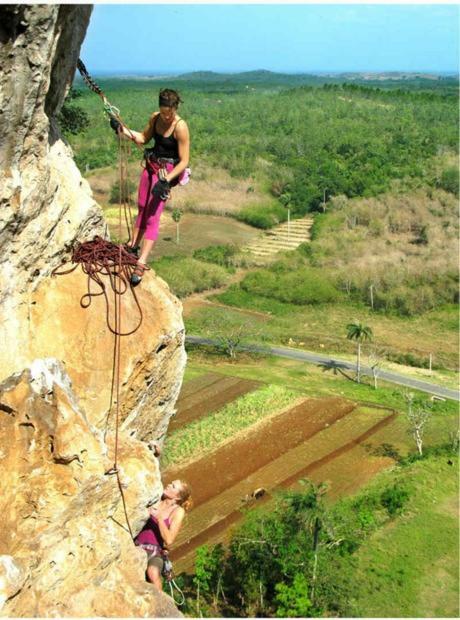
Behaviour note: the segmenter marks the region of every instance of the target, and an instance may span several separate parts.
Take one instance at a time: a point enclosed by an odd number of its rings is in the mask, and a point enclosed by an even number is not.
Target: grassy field
[[[332,354],[353,355],[356,346],[346,338],[346,325],[356,319],[371,327],[374,334],[372,346],[367,344],[363,347],[364,353],[363,363],[366,364],[366,355],[371,348],[383,349],[395,355],[411,353],[425,363],[428,362],[430,351],[433,355],[433,366],[456,370],[458,361],[457,307],[452,305],[414,317],[397,317],[374,312],[369,308],[360,304],[343,303],[297,306],[260,298],[238,293],[239,304],[252,312],[246,314],[235,307],[197,307],[186,318],[187,332],[208,337],[234,329],[237,323],[248,324],[248,340],[285,345]],[[221,303],[225,303],[229,296],[226,292],[215,297]],[[437,381],[435,372],[432,380]]]
[[[411,494],[407,510],[384,527],[373,534],[368,542],[357,553],[357,563],[353,577],[353,602],[360,617],[459,617],[459,605],[458,470],[458,459],[453,457],[432,457],[416,462],[409,467],[381,473],[371,486],[387,484],[401,479],[410,490]],[[453,465],[448,464],[450,458]]]

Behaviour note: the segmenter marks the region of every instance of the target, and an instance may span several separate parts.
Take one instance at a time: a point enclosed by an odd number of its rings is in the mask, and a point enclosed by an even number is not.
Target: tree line
[[[429,183],[433,159],[441,152],[456,152],[458,141],[457,96],[442,88],[428,92],[415,90],[374,88],[357,84],[325,84],[320,87],[304,86],[288,88],[245,87],[235,81],[235,91],[207,92],[204,82],[175,81],[168,85],[180,87],[184,100],[180,111],[189,124],[192,137],[192,162],[199,159],[213,166],[227,169],[233,176],[259,178],[276,199],[287,194],[294,217],[319,209],[325,197],[342,194],[348,197],[377,195],[388,189],[393,179],[420,179]],[[84,170],[112,164],[114,159],[114,138],[102,111],[99,99],[89,92],[80,89],[78,105],[89,118],[89,125],[78,136],[68,135],[75,152],[77,164]],[[144,127],[150,114],[157,106],[157,92],[167,83],[160,80],[153,82],[111,79],[100,82],[110,101],[121,109],[123,118],[128,125],[140,129]]]

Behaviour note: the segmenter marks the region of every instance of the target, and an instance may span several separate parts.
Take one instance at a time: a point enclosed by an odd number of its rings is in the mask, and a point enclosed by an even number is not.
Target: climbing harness
[[[179,606],[183,605],[185,601],[185,597],[182,590],[180,588],[174,578],[175,576],[172,563],[169,557],[168,551],[165,549],[163,549],[162,554],[164,565],[163,563],[162,575],[165,579],[169,585],[171,596],[175,603]],[[181,597],[179,601],[176,600],[174,594],[174,590],[175,588]]]

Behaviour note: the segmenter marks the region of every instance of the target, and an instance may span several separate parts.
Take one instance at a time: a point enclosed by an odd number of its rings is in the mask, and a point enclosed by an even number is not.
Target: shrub
[[[394,516],[401,513],[409,497],[409,491],[400,485],[396,484],[394,486],[386,489],[381,496],[381,504],[387,509],[389,516]]]
[[[199,249],[194,251],[193,258],[207,262],[227,267],[231,265],[231,259],[237,251],[237,248],[232,245],[229,244],[225,245],[214,245]]]
[[[260,229],[269,229],[287,219],[287,211],[280,205],[276,203],[267,203],[269,204],[253,205],[245,207],[235,216],[238,220]]]
[[[458,197],[459,197],[459,173],[457,167],[451,167],[444,170],[439,181],[438,186],[446,191],[451,193]]]
[[[429,368],[429,361],[428,357],[421,357],[409,352],[410,353],[392,353],[390,352],[386,354],[386,358],[390,361],[401,364],[414,367],[421,368]],[[432,367],[435,368],[435,366]]]
[[[275,588],[276,594],[275,601],[278,605],[276,612],[276,617],[286,618],[295,617],[309,617],[312,606],[312,604],[308,595],[309,585],[305,576],[301,573],[297,573],[294,577],[292,584],[288,585],[281,583],[276,584]]]
[[[308,242],[302,242],[296,249],[296,250],[301,256],[309,258],[312,256],[313,252],[311,244]]]
[[[304,267],[293,271],[276,273],[268,270],[260,270],[247,274],[240,285],[244,291],[285,302],[295,304],[313,304],[333,302],[339,299],[340,294],[319,270]]]
[[[57,117],[58,123],[62,131],[68,134],[76,135],[86,130],[89,125],[89,117],[87,112],[77,105],[70,103],[75,99],[81,97],[81,91],[71,88]]]

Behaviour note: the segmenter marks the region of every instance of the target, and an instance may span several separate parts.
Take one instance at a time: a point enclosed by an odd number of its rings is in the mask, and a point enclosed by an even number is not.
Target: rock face
[[[84,5],[0,5],[0,312],[0,507],[3,519],[0,535],[0,614],[10,616],[179,616],[169,597],[157,593],[144,581],[145,559],[142,551],[134,548],[125,524],[123,505],[115,476],[104,474],[114,463],[115,402],[111,396],[114,338],[106,326],[106,308],[103,296],[94,298],[89,308],[83,309],[78,302],[87,291],[87,280],[80,268],[69,275],[52,277],[50,272],[68,258],[75,242],[108,235],[102,213],[74,163],[70,149],[60,137],[55,120],[73,78],[76,63],[92,9]],[[121,338],[118,463],[132,529],[136,534],[146,517],[146,504],[162,492],[159,465],[144,441],[163,438],[178,395],[185,365],[184,332],[180,302],[171,294],[166,283],[149,272],[136,292],[143,314],[142,325],[134,335]],[[135,326],[140,314],[130,289],[122,297],[123,326]],[[113,317],[113,302],[108,308],[109,320]]]
[[[0,479],[0,507],[2,518],[0,533],[0,615],[20,617],[48,617],[131,616],[140,617],[177,616],[178,612],[171,599],[155,590],[154,586],[144,581],[145,553],[133,545],[126,522],[122,500],[116,476],[104,474],[113,464],[114,435],[111,431],[106,436],[91,425],[71,389],[69,379],[58,360],[35,360],[30,369],[12,376],[0,386],[0,436],[2,475]],[[157,497],[159,473],[157,460],[144,443],[121,433],[119,440],[118,467],[131,529],[137,533],[146,518],[146,504]]]

